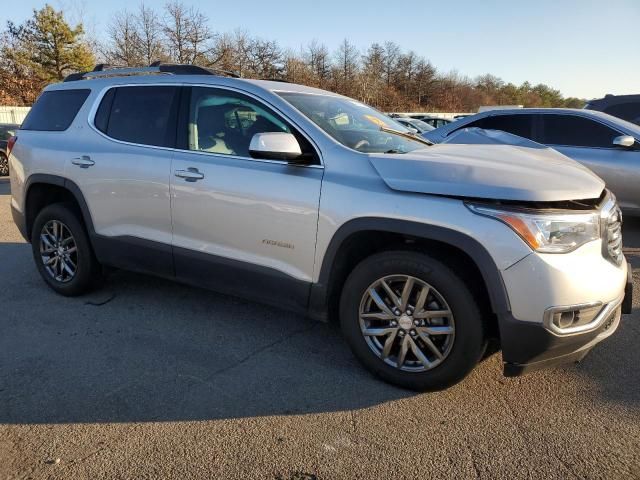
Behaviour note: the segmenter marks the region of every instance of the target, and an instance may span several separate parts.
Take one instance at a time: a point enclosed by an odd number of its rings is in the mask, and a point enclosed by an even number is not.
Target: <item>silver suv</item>
[[[79,295],[98,285],[105,265],[144,272],[300,311],[321,320],[338,319],[355,356],[372,372],[391,383],[417,390],[441,389],[460,381],[486,353],[488,343],[501,345],[506,376],[563,362],[580,360],[596,344],[613,333],[631,304],[630,270],[621,251],[621,216],[615,200],[595,174],[552,150],[502,145],[430,145],[381,113],[357,101],[325,91],[288,83],[230,78],[193,66],[158,65],[142,69],[109,69],[75,75],[45,89],[13,140],[10,158],[13,219],[32,246],[35,263],[45,282],[61,295]]]

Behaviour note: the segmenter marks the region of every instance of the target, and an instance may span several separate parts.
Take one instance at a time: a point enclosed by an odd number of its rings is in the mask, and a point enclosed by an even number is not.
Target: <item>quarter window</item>
[[[37,100],[24,121],[21,128],[24,130],[47,131],[65,131],[71,124],[90,93],[90,89],[70,89],[68,90],[55,90],[43,92]]]
[[[177,113],[179,93],[179,88],[172,86],[132,86],[130,87],[117,87],[108,91],[103,98],[95,116],[94,125],[105,134],[112,138],[133,143],[156,146],[175,147]]]
[[[613,140],[619,133],[607,126],[600,123],[583,117],[572,115],[565,115],[553,114],[553,115],[542,115],[542,134],[541,143],[552,145],[611,148]]]

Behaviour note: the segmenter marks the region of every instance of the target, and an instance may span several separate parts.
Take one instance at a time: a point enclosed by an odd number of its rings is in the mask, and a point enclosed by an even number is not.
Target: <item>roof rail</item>
[[[150,67],[158,67],[161,72],[183,75],[196,75],[201,74],[210,75],[227,76],[235,78],[240,78],[240,75],[234,72],[225,70],[216,69],[189,64],[177,64],[165,63],[157,61],[150,64]]]
[[[170,64],[159,62],[153,62],[149,67],[116,67],[106,64],[97,64],[92,71],[75,73],[68,75],[63,82],[75,81],[85,79],[124,76],[159,74],[184,75],[208,75],[229,76],[235,78],[241,78],[238,74],[229,71],[212,69],[195,65],[183,64]]]

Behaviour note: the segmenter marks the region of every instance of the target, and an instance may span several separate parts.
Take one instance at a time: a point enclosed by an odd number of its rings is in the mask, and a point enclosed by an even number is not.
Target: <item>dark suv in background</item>
[[[632,95],[613,95],[609,94],[603,98],[589,101],[584,108],[586,109],[600,111],[631,122],[640,125],[640,94]]]

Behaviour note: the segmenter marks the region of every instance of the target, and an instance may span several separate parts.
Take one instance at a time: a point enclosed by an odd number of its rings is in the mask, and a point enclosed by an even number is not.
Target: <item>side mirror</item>
[[[289,161],[294,163],[303,156],[299,143],[293,134],[284,132],[266,132],[264,133],[257,133],[252,137],[249,148],[249,152],[252,158],[260,159],[279,160]]]
[[[622,135],[613,139],[613,145],[614,145],[627,148],[632,147],[635,145],[636,141],[634,137],[629,135]]]

